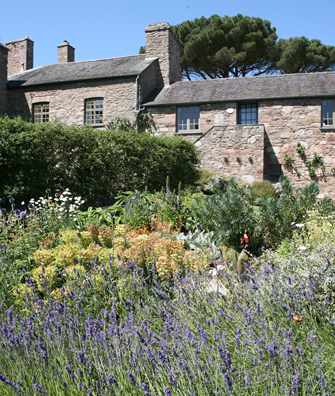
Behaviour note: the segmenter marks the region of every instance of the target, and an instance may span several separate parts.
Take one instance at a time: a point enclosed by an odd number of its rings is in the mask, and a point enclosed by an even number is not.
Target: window
[[[238,124],[250,125],[253,124],[258,124],[258,107],[257,103],[242,103],[238,105]]]
[[[90,98],[85,100],[85,124],[95,126],[103,125],[103,105],[104,99],[102,98]]]
[[[44,102],[42,103],[37,103],[33,104],[33,122],[36,123],[42,123],[49,122],[49,104],[48,102]]]
[[[186,107],[178,107],[177,110],[177,131],[187,131],[198,130],[199,128],[200,108],[197,106],[188,106]]]
[[[324,127],[330,126],[334,126],[334,122],[335,104],[335,100],[324,100],[322,103],[322,126],[326,126]]]

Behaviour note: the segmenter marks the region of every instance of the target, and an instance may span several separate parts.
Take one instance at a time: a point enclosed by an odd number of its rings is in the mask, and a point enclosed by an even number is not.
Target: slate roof
[[[9,77],[8,86],[13,87],[21,86],[26,87],[30,86],[50,84],[70,82],[89,80],[137,76],[147,68],[151,64],[158,58],[145,58],[145,55],[131,56],[92,61],[78,62],[74,62],[63,64],[55,64],[32,69]]]
[[[185,81],[177,82],[163,89],[153,102],[144,104],[147,106],[155,106],[200,103],[271,99],[280,99],[318,97],[328,97],[335,96],[335,72],[317,72],[315,73],[302,73],[271,76],[245,77],[195,81]]]

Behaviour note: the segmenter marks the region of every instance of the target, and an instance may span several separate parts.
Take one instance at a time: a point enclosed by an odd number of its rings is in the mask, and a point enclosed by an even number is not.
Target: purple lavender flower
[[[0,374],[0,381],[16,390],[18,393],[20,389],[19,385],[12,381],[6,377],[4,375]]]
[[[171,389],[167,388],[165,388],[164,391],[164,395],[167,396],[172,396],[172,393]]]
[[[269,353],[270,357],[273,358],[276,356],[277,356],[278,348],[276,344],[274,343],[276,342],[273,342],[266,346],[268,347],[266,348]]]
[[[47,394],[46,390],[45,390],[41,384],[37,383],[33,383],[32,386],[35,392],[36,392],[43,395]]]
[[[291,393],[294,395],[298,393],[300,386],[300,377],[299,373],[296,372],[293,377],[292,380],[291,389]]]
[[[133,374],[129,371],[128,372],[128,377],[132,385],[135,385],[136,384],[136,380]]]
[[[145,396],[149,396],[151,395],[150,390],[148,384],[144,383],[142,383],[141,386],[142,389],[145,395]]]
[[[231,378],[227,372],[225,372],[224,375],[224,379],[229,392],[231,392],[232,391],[233,383]]]

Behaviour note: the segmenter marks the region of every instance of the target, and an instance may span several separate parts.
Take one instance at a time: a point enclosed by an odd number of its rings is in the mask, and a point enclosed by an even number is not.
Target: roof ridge
[[[23,75],[30,72],[44,68],[61,65],[70,65],[81,64],[86,63],[101,62],[119,59],[132,58],[138,57],[148,61],[158,59],[157,57],[147,57],[143,54],[139,54],[137,55],[131,55],[116,57],[108,58],[104,58],[92,60],[78,61],[74,62],[62,63],[56,63],[44,65],[41,65],[28,70],[23,71],[10,76],[9,77],[20,75]]]
[[[335,74],[335,70],[330,70],[328,71],[311,72],[291,73],[278,74],[276,75],[272,74],[253,76],[246,76],[232,77],[216,78],[212,79],[190,80],[182,80],[170,85],[171,86],[175,84],[184,83],[200,83],[207,82],[230,81],[234,81],[244,79],[251,79],[280,78],[297,76],[301,77],[302,76],[312,75],[331,74]]]
[[[92,60],[87,60],[72,62],[61,64],[64,65],[71,64],[86,63],[102,61],[107,61],[117,59],[131,58],[138,57],[142,57],[149,60],[152,59],[157,59],[154,57],[148,57],[148,58],[143,54],[136,54],[138,55],[133,55],[119,56],[108,58],[104,58]],[[60,65],[60,63],[55,63],[57,64],[51,64],[47,66]]]

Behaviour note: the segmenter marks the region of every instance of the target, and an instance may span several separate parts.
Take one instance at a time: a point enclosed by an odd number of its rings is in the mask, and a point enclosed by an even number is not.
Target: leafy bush
[[[1,119],[0,127],[0,197],[13,197],[19,201],[55,193],[69,187],[74,194],[82,196],[88,204],[100,206],[111,203],[121,191],[146,190],[152,191],[160,190],[165,184],[167,178],[169,178],[172,189],[176,189],[180,183],[184,186],[191,185],[197,180],[198,174],[197,166],[198,162],[196,151],[193,145],[181,138],[173,137],[156,137],[145,133],[105,131],[100,131],[89,128],[67,127],[56,124],[32,124],[19,120]]]
[[[132,122],[126,118],[122,118],[118,117],[114,118],[108,123],[107,128],[112,130],[116,130],[130,132],[153,132],[156,128],[152,115],[148,112],[144,110],[137,113],[136,121]]]
[[[258,199],[259,198],[274,198],[277,196],[277,192],[274,186],[271,182],[267,181],[257,181],[251,184],[251,193],[254,200]]]
[[[294,190],[288,179],[283,178],[281,184],[281,191],[273,195],[270,188],[266,194],[260,193],[260,197],[255,199],[255,194],[251,188],[239,184],[233,180],[227,181],[224,191],[218,191],[214,194],[200,199],[192,199],[189,208],[189,216],[191,229],[200,228],[208,232],[213,232],[217,243],[239,250],[240,246],[240,238],[246,228],[251,236],[251,252],[258,254],[265,248],[274,248],[280,244],[283,239],[291,236],[294,229],[293,224],[302,222],[306,217],[309,210],[314,209],[331,211],[332,207],[328,202],[318,201],[317,196],[319,192],[318,186],[313,183],[301,189]]]

